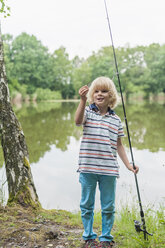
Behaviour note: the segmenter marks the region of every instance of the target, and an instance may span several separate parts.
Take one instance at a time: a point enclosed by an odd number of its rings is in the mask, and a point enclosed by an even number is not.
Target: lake
[[[29,150],[30,163],[35,185],[38,193],[39,199],[43,207],[47,209],[64,209],[72,211],[79,211],[80,191],[80,185],[78,181],[79,174],[76,172],[78,167],[78,158],[81,135],[82,135],[82,127],[76,127],[74,123],[74,115],[78,102],[46,102],[48,103],[26,104],[14,107],[15,112],[23,128]],[[163,104],[141,102],[126,105],[127,118],[129,126],[135,162],[140,168],[139,172],[137,177],[143,206],[157,207],[165,202],[165,112],[165,108]],[[130,204],[137,202],[137,197],[134,176],[132,172],[128,171],[120,160],[118,159],[120,167],[120,177],[117,181],[116,203],[118,208],[127,203]],[[8,195],[7,190],[7,182],[2,186],[6,179],[2,153],[2,149],[0,146],[0,185],[7,199]],[[115,111],[120,117],[123,123],[126,135],[122,106],[118,106]],[[130,154],[127,137],[127,135],[123,140],[129,159]],[[100,209],[99,197],[99,193],[97,189],[96,200],[96,209]]]

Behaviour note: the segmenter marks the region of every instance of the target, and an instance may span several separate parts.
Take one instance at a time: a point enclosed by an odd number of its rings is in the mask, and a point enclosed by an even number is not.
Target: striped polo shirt
[[[91,104],[91,105],[85,108],[84,120],[83,129],[83,134],[80,147],[79,160],[79,167],[78,172],[89,173],[114,176],[119,176],[119,166],[117,160],[117,141],[118,137],[124,136],[123,128],[121,122],[120,118],[116,115],[114,111],[109,108],[107,113],[103,117],[99,112],[98,108],[95,104]]]

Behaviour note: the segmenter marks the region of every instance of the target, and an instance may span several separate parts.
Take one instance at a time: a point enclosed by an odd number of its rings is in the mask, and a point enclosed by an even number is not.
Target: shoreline
[[[146,99],[142,96],[132,96],[128,99],[130,100],[126,100],[125,96],[124,99],[124,100],[126,104],[131,102],[134,103],[145,103],[143,102],[154,103],[165,104],[165,95],[159,95],[161,96],[154,97],[152,96],[148,99]],[[28,104],[48,103],[59,102],[75,102],[75,103],[80,101],[80,99],[64,99],[44,100],[37,101],[35,100],[17,100],[11,99],[11,103],[14,105],[27,103]],[[119,105],[122,104],[120,99]]]
[[[0,247],[15,247],[19,248],[26,247],[32,248],[36,247],[45,248],[51,247],[56,248],[84,248],[84,242],[82,239],[83,227],[80,212],[76,213],[75,214],[64,210],[55,210],[57,209],[48,210],[42,209],[24,208],[19,205],[15,205],[3,207],[0,205]],[[148,241],[144,241],[143,232],[137,233],[134,227],[134,220],[140,220],[139,212],[135,206],[128,208],[126,205],[121,211],[116,214],[115,222],[112,230],[112,234],[115,240],[115,244],[114,248],[135,248],[133,247],[142,248],[140,247],[153,248],[158,247],[163,248],[165,243],[164,227],[165,221],[163,215],[163,208],[158,211],[153,212],[153,209],[148,209],[145,213],[147,231],[153,233],[154,237],[148,236]],[[95,212],[94,219],[94,230],[99,236],[101,229],[101,212]]]

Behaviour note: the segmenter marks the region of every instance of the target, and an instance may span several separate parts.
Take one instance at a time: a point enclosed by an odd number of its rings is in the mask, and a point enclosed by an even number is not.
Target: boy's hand
[[[136,164],[135,166],[135,170],[132,164],[129,164],[131,165],[127,168],[135,174],[137,174],[139,170],[139,168]]]
[[[86,96],[89,90],[88,86],[86,85],[82,87],[79,89],[79,94],[82,100],[86,100],[88,98]]]

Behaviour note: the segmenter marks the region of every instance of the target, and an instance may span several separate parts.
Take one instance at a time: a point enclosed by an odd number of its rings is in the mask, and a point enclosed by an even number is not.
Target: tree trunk
[[[8,204],[13,202],[18,203],[24,206],[40,207],[40,205],[36,191],[31,172],[28,155],[28,151],[23,131],[19,122],[11,106],[9,93],[5,69],[3,49],[3,44],[2,39],[0,33],[0,137],[3,150],[5,163],[8,186],[9,195]]]

